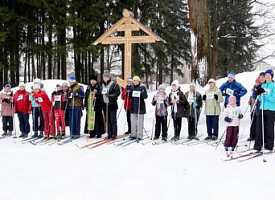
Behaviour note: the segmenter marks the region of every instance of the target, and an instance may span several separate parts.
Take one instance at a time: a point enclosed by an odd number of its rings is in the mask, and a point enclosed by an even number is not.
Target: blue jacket
[[[263,94],[263,106],[264,106],[263,110],[266,110],[275,111],[275,83],[273,82],[267,82],[261,85],[262,88],[268,90],[268,92],[267,90],[264,96]],[[258,96],[258,98],[260,101],[262,97],[260,96]],[[262,109],[262,104],[260,104],[260,109]]]
[[[224,106],[225,104],[225,108],[228,103],[228,100],[230,95],[226,94],[226,92],[227,88],[231,89],[235,92],[233,94],[236,98],[236,102],[237,106],[240,106],[240,98],[246,94],[247,93],[247,89],[239,83],[234,80],[233,82],[229,83],[228,81],[223,84],[219,89],[221,90],[223,96],[226,96]]]

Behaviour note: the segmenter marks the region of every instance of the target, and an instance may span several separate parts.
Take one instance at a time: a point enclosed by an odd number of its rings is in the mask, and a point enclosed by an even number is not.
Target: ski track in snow
[[[270,200],[274,198],[275,178],[274,169],[275,155],[266,155],[267,163],[263,163],[261,157],[242,163],[236,161],[224,162],[220,160],[226,156],[221,144],[216,152],[212,146],[204,144],[194,146],[163,144],[155,146],[151,145],[133,144],[123,148],[112,145],[104,145],[94,149],[79,149],[73,143],[62,146],[54,145],[36,145],[15,143],[18,139],[7,138],[0,141],[0,183],[1,189],[0,200],[35,199],[48,199],[69,200],[73,199],[140,200],[150,200],[154,199],[161,200],[171,199],[204,200],[238,200],[251,199],[255,200],[262,199]],[[242,109],[245,111],[252,86],[259,72],[249,72],[236,75],[236,80],[240,82],[248,89],[248,93],[242,100]],[[145,129],[150,132],[146,134],[151,135],[155,107],[151,106],[151,101],[155,91],[150,94],[146,101],[147,113],[145,117]],[[247,139],[249,132],[249,109],[241,123],[240,134],[244,132],[247,136],[241,140]],[[126,131],[125,114],[122,110],[118,121],[119,135]],[[205,115],[203,110],[200,118],[198,130],[206,135]],[[58,80],[43,81],[47,92],[53,91]],[[180,137],[187,137],[187,121],[183,118],[183,126]],[[220,116],[220,136],[225,129],[225,124]],[[218,88],[227,78],[216,81]],[[82,138],[75,143],[86,144],[86,139]],[[170,121],[169,134],[173,134],[173,125]],[[182,91],[187,92],[188,85],[181,85]],[[206,88],[199,87],[198,91],[203,94]],[[85,111],[82,118],[82,130],[85,117]],[[16,126],[18,134],[18,121],[16,115]],[[122,102],[119,98],[119,108]],[[167,94],[171,88],[167,88]],[[241,146],[240,150],[246,148]],[[28,84],[27,89],[31,86]]]

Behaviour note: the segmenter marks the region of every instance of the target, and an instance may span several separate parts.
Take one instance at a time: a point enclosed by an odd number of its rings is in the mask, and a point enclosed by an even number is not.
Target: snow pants
[[[141,139],[143,138],[144,119],[144,114],[137,114],[131,113],[131,137],[135,137]]]
[[[263,111],[264,129],[264,136],[265,148],[269,150],[273,150],[274,144],[274,117],[275,111],[265,110]],[[262,146],[263,146],[262,129],[262,110],[260,110],[260,114],[261,115],[257,116],[256,127],[256,131],[254,149],[257,150],[261,150]]]
[[[214,136],[218,137],[219,125],[219,116],[217,115],[206,115],[207,132],[208,136],[212,137],[213,136]]]
[[[30,131],[29,116],[29,114],[24,114],[21,112],[17,112],[18,117],[19,121],[20,132],[26,134],[28,134]]]
[[[224,147],[231,147],[235,148],[237,144],[238,140],[239,127],[237,126],[233,127],[235,126],[228,126],[226,132],[226,139],[224,143]]]
[[[38,107],[32,107],[32,111],[33,127],[33,131],[44,131],[44,122],[42,110]]]
[[[2,116],[2,119],[3,131],[6,132],[9,130],[9,131],[13,131],[13,120],[12,116]]]
[[[162,132],[162,137],[167,137],[167,116],[156,116],[155,132],[155,137],[157,138],[160,136],[160,132]]]
[[[46,137],[53,136],[54,138],[55,134],[55,121],[54,112],[52,108],[51,110],[47,111],[43,111],[44,127],[44,132]]]

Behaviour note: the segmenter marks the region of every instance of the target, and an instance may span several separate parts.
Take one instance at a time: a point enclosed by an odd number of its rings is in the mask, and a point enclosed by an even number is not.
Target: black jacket
[[[146,112],[146,107],[144,99],[147,99],[148,95],[147,94],[146,88],[143,86],[139,85],[134,85],[130,87],[131,92],[130,93],[130,99],[132,99],[131,106],[131,113],[138,114],[145,114]],[[135,91],[139,91],[141,92],[140,99],[137,97],[133,97],[133,92]],[[140,103],[140,107],[139,109],[139,105]]]
[[[176,118],[186,117],[187,110],[188,106],[187,100],[185,96],[181,90],[179,88],[177,91],[177,95],[179,96],[179,100],[177,104],[177,109]],[[172,98],[172,91],[169,95],[169,102],[171,106],[172,104],[172,113],[173,111],[173,103],[171,102]]]
[[[117,110],[118,108],[117,100],[120,94],[120,89],[118,84],[114,81],[112,85],[110,87],[108,92],[108,96],[109,100],[108,107],[109,111],[113,110]],[[101,93],[101,92],[103,88],[102,86],[100,92],[101,96],[101,100],[104,107],[106,107],[106,103],[104,103],[103,96]],[[103,80],[103,85],[108,85],[111,81],[110,79],[108,82],[104,82]]]

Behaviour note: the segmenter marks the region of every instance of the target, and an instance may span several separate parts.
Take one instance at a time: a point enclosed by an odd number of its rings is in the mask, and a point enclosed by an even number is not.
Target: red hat
[[[260,84],[261,83],[260,78],[259,76],[255,81],[256,83]]]

